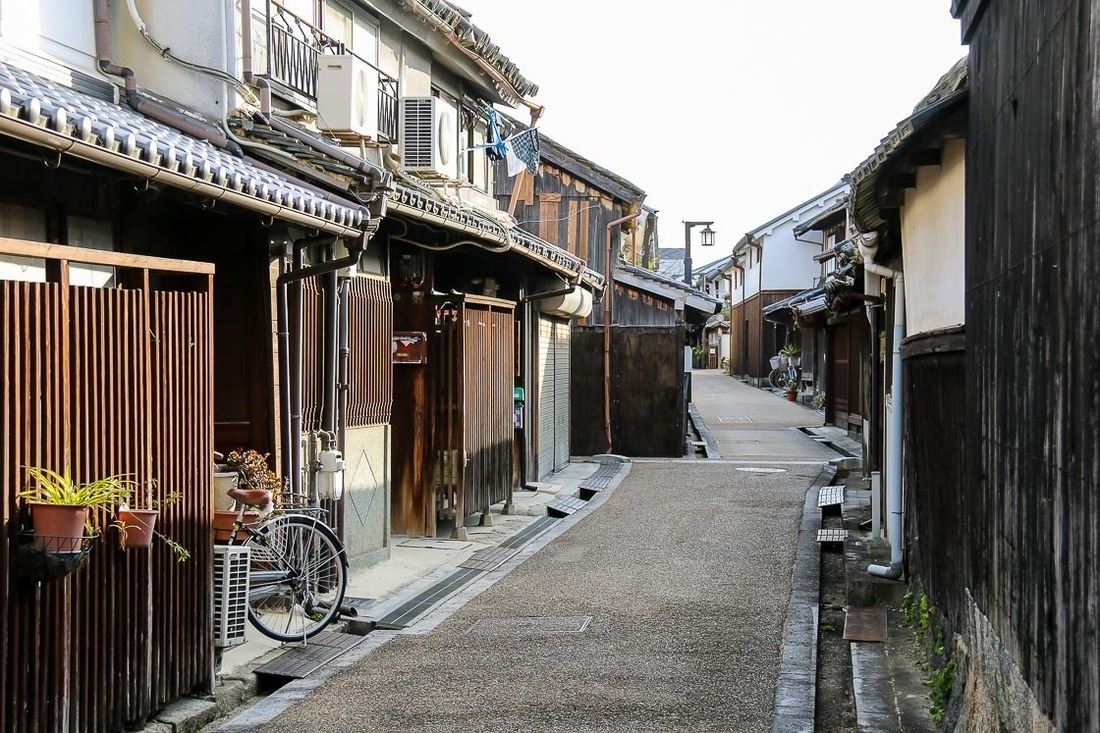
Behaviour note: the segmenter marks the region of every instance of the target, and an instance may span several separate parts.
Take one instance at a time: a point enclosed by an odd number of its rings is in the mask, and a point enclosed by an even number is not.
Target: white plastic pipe
[[[900,578],[903,568],[903,550],[902,537],[903,517],[902,466],[904,401],[903,396],[903,371],[900,345],[905,336],[904,280],[902,272],[896,272],[895,277],[895,313],[891,354],[891,367],[892,379],[891,392],[887,405],[887,490],[886,495],[887,531],[891,549],[890,566],[870,565],[867,570],[871,575],[892,579]]]

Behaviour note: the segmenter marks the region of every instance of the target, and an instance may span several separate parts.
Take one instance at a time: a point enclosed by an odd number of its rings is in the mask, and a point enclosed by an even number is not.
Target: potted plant
[[[18,496],[25,501],[30,511],[34,537],[33,543],[51,553],[78,552],[82,547],[84,538],[96,534],[89,520],[90,509],[101,508],[113,512],[115,506],[129,498],[130,482],[122,475],[111,476],[80,484],[72,479],[70,469],[66,466],[63,473],[40,467],[27,467],[28,473],[37,484],[20,492]]]
[[[218,464],[215,469],[220,473],[233,473],[236,477],[236,486],[243,489],[264,490],[270,491],[273,497],[278,496],[282,488],[282,484],[276,474],[270,468],[267,462],[268,454],[262,454],[254,450],[239,449],[229,453],[224,464]],[[214,514],[214,542],[225,542],[230,539],[233,525],[239,512],[231,510],[216,510]],[[259,519],[260,513],[255,511],[246,511],[244,518],[245,523]]]
[[[129,495],[118,507],[114,525],[119,531],[120,547],[125,550],[135,548],[146,548],[151,547],[153,536],[159,538],[176,554],[177,560],[181,562],[190,558],[190,552],[176,541],[155,530],[155,525],[160,509],[181,500],[181,494],[173,492],[163,500],[154,499],[153,492],[156,482],[150,481],[146,484],[144,500],[145,508],[132,508],[128,505]]]
[[[800,366],[800,348],[793,344],[788,343],[780,350],[780,356],[788,359],[791,365],[796,367]]]

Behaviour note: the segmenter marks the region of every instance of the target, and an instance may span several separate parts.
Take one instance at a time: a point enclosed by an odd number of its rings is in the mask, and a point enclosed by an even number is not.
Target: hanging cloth
[[[540,157],[540,149],[538,132],[537,128],[529,128],[513,135],[505,141],[507,155],[509,176],[515,176],[524,169],[533,175],[537,175]]]

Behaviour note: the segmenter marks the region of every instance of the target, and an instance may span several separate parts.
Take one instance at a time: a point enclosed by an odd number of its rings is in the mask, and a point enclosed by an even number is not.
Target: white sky
[[[691,250],[695,268],[726,255],[745,232],[826,189],[855,168],[967,50],[960,43],[959,24],[949,15],[950,0],[684,0],[672,3],[641,3],[624,0],[551,0],[537,5],[519,0],[456,0],[528,78],[541,86],[533,100],[547,108],[539,126],[545,135],[636,184],[647,193],[646,204],[659,210],[659,237],[663,247],[683,247],[683,220],[714,220],[718,246],[703,251],[696,228]],[[520,108],[517,118],[527,120],[526,109]]]

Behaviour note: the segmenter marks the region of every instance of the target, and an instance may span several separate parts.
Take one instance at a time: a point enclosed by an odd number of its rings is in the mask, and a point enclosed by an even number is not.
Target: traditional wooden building
[[[731,259],[724,270],[730,277],[731,309],[731,374],[743,376],[758,384],[766,381],[771,369],[769,359],[789,342],[801,347],[798,330],[783,324],[770,322],[764,318],[764,309],[789,298],[814,285],[821,268],[811,257],[821,252],[821,242],[812,238],[804,238],[794,235],[795,228],[833,208],[847,195],[848,185],[842,182],[749,232],[734,246]]]
[[[959,520],[922,536],[922,543],[952,544],[951,554],[943,551],[941,606],[966,644],[958,649],[958,670],[966,684],[958,724],[970,730],[985,722],[1006,729],[1087,730],[1100,728],[1100,568],[1095,561],[1100,532],[1096,485],[1100,482],[1100,461],[1095,450],[1098,414],[1095,364],[1098,360],[1096,225],[1100,218],[1100,77],[1096,50],[1100,44],[1096,1],[1076,0],[1055,3],[996,0],[955,0],[952,6],[970,50],[970,83],[966,145],[965,347],[963,432],[965,468],[953,510]]]

